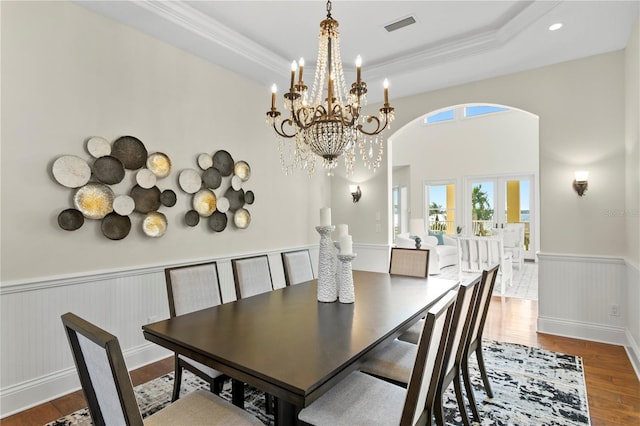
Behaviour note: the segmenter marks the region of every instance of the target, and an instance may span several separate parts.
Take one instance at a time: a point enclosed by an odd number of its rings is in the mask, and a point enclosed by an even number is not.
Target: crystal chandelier
[[[271,109],[266,113],[267,123],[272,126],[279,138],[279,148],[283,171],[288,174],[298,167],[307,171],[310,175],[314,174],[316,157],[322,158],[324,168],[332,175],[340,156],[344,157],[345,164],[348,176],[352,173],[356,154],[360,155],[366,167],[375,169],[379,167],[384,150],[382,134],[394,117],[394,108],[388,104],[388,83],[386,78],[384,84],[384,103],[377,116],[361,116],[361,107],[366,103],[367,85],[361,78],[361,59],[359,55],[356,61],[356,80],[348,91],[345,82],[341,58],[338,28],[339,23],[331,17],[331,1],[327,1],[327,18],[320,23],[319,45],[316,69],[312,88],[310,94],[303,80],[304,60],[292,63],[290,87],[288,92],[284,94],[284,107],[288,112],[289,118],[282,117],[276,106],[276,85],[272,87]]]

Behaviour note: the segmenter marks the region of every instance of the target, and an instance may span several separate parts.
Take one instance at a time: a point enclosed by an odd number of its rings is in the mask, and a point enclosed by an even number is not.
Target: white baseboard
[[[65,369],[18,384],[4,388],[0,397],[0,407],[2,407],[2,418],[9,416],[80,389],[80,384],[75,367]],[[132,370],[167,357],[173,353],[153,343],[147,343],[131,349],[124,354],[127,367]]]
[[[626,351],[637,376],[640,382],[640,347],[638,343],[633,338],[632,334],[627,330],[626,333],[628,343],[625,347]]]
[[[593,341],[623,346],[627,347],[627,336],[624,328],[603,325],[562,319],[543,317],[538,317],[537,326],[537,331],[543,333],[578,339]]]

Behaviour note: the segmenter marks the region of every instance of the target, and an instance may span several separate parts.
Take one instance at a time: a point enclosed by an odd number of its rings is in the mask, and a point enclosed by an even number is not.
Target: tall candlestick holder
[[[317,286],[317,298],[319,302],[335,302],[338,298],[336,278],[336,258],[334,249],[334,245],[330,236],[336,226],[316,226],[316,230],[320,234],[319,255],[319,262]]]
[[[340,252],[340,243],[339,241],[335,241],[333,242],[335,249],[335,254],[334,252],[335,260],[334,258],[335,264],[335,269],[336,285],[337,293],[339,296],[340,292],[340,279],[341,263],[337,258]]]
[[[356,256],[355,252],[352,254],[338,254],[337,257],[341,264],[339,282],[339,303],[355,303],[355,295],[353,278],[352,267],[352,261]]]

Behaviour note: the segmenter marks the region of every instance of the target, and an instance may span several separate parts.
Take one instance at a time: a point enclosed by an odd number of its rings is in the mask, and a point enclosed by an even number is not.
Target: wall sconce
[[[360,199],[362,194],[359,185],[350,185],[350,191],[353,198],[353,203],[357,203]]]
[[[589,171],[575,171],[575,178],[573,182],[573,186],[575,190],[579,196],[583,196],[584,192],[588,189],[588,177]]]

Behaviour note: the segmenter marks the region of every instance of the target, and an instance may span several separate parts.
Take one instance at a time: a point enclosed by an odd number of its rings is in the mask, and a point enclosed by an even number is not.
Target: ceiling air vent
[[[409,17],[401,19],[397,21],[387,25],[384,28],[389,32],[391,32],[410,25],[416,23],[416,21],[414,17],[413,16],[409,16]]]

